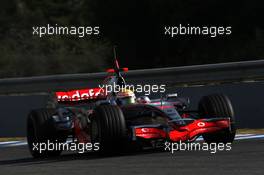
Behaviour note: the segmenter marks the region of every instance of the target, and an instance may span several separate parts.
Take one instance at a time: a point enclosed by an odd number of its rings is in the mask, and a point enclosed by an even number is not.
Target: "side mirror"
[[[113,69],[107,69],[106,72],[110,73],[114,73],[116,71]]]
[[[128,72],[129,69],[126,67],[124,68],[122,68],[124,72]]]

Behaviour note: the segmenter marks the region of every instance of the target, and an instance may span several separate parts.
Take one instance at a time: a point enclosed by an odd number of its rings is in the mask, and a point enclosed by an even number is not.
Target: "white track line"
[[[21,146],[27,145],[27,142],[25,141],[20,141],[22,142],[15,143],[8,145],[8,147],[12,147]],[[1,146],[0,145],[0,147],[1,147]]]
[[[0,147],[2,145],[11,144],[18,143],[22,141],[7,141],[5,142],[0,142]],[[23,140],[22,142],[24,142]]]
[[[234,140],[239,140],[250,139],[263,138],[264,138],[264,135],[253,135],[251,136],[246,136],[238,137]]]

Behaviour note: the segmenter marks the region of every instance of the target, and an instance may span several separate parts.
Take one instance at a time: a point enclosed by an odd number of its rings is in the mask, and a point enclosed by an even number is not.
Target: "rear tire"
[[[231,124],[230,128],[227,129],[223,131],[216,133],[208,134],[204,134],[203,137],[206,143],[228,143],[233,142],[236,132],[235,122],[234,111],[230,100],[226,95],[220,94],[212,94],[214,95],[205,96],[200,100],[198,108],[200,115],[204,117],[205,118],[215,118],[220,117],[218,118],[223,118],[225,117],[230,119]]]
[[[47,150],[47,149],[40,153],[40,151],[33,147],[37,145],[38,145],[38,148],[41,143],[45,143],[47,148],[47,142],[54,143],[62,143],[66,141],[66,136],[58,132],[55,128],[52,120],[52,116],[55,112],[55,110],[53,109],[39,109],[35,110],[32,110],[28,116],[27,123],[27,139],[30,152],[34,158],[51,157],[58,156],[61,154],[62,150]]]
[[[94,113],[91,119],[91,139],[92,143],[99,143],[100,145],[100,152],[103,153],[116,153],[117,151],[121,151],[125,144],[126,138],[126,125],[124,116],[122,111],[118,106],[112,105],[102,105],[95,108]]]

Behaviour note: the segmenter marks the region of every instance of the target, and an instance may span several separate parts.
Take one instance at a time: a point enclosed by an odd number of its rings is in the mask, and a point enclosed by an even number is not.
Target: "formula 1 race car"
[[[205,142],[210,143],[224,143],[233,142],[236,132],[234,114],[231,102],[227,96],[222,94],[216,94],[205,96],[200,100],[197,111],[187,110],[188,100],[184,100],[173,94],[169,94],[161,99],[149,100],[148,97],[141,97],[134,104],[123,105],[117,103],[116,94],[112,93],[105,93],[103,89],[97,88],[91,89],[83,89],[64,92],[56,92],[56,96],[58,103],[55,108],[48,108],[32,110],[28,116],[27,123],[27,137],[29,149],[33,157],[42,157],[57,156],[61,154],[61,150],[48,149],[42,152],[34,148],[36,144],[45,143],[63,143],[71,141],[78,143],[99,143],[101,153],[111,153],[125,149],[130,149],[131,147],[142,148],[145,146],[152,146],[158,143],[163,143],[167,141],[174,142],[188,142],[195,141],[199,136],[203,137]],[[126,68],[120,69],[117,61],[115,58],[115,68],[108,70],[110,75],[102,82],[105,84],[111,84],[115,83],[121,85],[126,83],[120,72],[128,70]]]

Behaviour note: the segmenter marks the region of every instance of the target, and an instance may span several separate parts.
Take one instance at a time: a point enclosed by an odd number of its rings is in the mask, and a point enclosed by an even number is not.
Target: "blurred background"
[[[0,15],[0,78],[34,76],[56,74],[93,72],[103,71],[112,66],[113,55],[112,51],[113,45],[118,45],[118,55],[121,65],[134,69],[166,67],[201,64],[264,59],[264,26],[263,20],[264,12],[263,6],[256,0],[242,0],[238,2],[206,0],[202,1],[190,0],[135,0],[131,1],[117,0],[53,0],[45,1],[23,0],[1,0]],[[232,26],[232,34],[212,38],[208,36],[193,36],[189,35],[171,38],[164,36],[164,26],[179,26],[179,24],[194,26]],[[33,34],[32,26],[48,26],[46,24],[62,26],[100,26],[100,35],[96,36],[80,38],[76,36],[45,36],[41,38]]]

